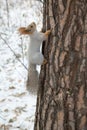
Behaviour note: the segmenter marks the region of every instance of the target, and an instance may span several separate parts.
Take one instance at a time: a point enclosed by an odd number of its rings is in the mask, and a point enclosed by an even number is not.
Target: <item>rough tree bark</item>
[[[40,76],[40,84],[38,92],[37,102],[36,115],[35,121],[34,130],[87,130],[87,0],[44,0],[44,14],[43,21],[44,29],[46,30],[50,28],[53,29],[47,43],[43,45],[44,55],[48,62],[49,63],[44,66],[42,66]]]

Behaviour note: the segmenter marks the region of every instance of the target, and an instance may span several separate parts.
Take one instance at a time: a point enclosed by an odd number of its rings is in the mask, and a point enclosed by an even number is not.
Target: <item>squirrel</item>
[[[20,27],[18,30],[21,35],[29,35],[30,39],[29,49],[28,51],[29,61],[28,74],[27,85],[26,85],[29,92],[33,94],[36,94],[37,93],[38,85],[39,76],[37,71],[36,69],[36,65],[44,65],[48,62],[47,61],[44,57],[42,53],[40,51],[40,47],[43,41],[47,40],[48,36],[51,32],[51,30],[47,30],[45,33],[39,32],[37,31],[36,24],[37,23],[33,22],[26,27]]]

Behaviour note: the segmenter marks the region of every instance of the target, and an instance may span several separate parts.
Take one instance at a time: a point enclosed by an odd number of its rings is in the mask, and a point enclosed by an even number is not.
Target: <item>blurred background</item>
[[[35,109],[36,101],[36,97],[29,94],[26,89],[27,72],[28,62],[27,57],[27,53],[29,41],[29,37],[27,36],[20,36],[18,32],[18,28],[24,26],[26,26],[32,22],[36,22],[38,31],[39,30],[41,30],[42,26],[42,22],[43,18],[42,17],[43,7],[42,2],[35,0],[0,0],[0,130],[33,130],[34,118]]]

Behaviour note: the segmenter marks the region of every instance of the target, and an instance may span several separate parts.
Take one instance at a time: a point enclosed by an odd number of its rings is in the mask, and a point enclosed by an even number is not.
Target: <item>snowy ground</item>
[[[19,59],[26,67],[28,66],[27,57],[28,44],[29,40],[27,37],[20,37],[17,31],[18,27],[27,25],[33,21],[37,23],[39,30],[41,27],[41,22],[42,17],[40,12],[41,6],[38,2],[34,2],[34,0],[29,1],[25,0],[24,1],[20,0],[12,0],[8,1],[8,14],[7,11],[6,0],[2,0],[4,1],[0,1],[0,130],[33,130],[34,121],[36,104],[36,96],[33,96],[28,93],[26,89],[27,70],[24,67],[18,60]],[[8,46],[8,44],[15,53],[17,57],[15,57],[15,56]]]

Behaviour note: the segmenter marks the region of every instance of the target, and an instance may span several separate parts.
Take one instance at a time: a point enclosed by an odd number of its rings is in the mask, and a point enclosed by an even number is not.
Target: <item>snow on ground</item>
[[[8,4],[8,14],[7,11],[6,0],[2,0],[4,1],[0,1],[0,130],[33,130],[34,121],[36,105],[36,96],[31,95],[27,92],[26,87],[27,74],[27,70],[24,67],[19,61],[20,60],[26,67],[28,66],[27,57],[28,44],[29,40],[28,37],[20,37],[17,31],[17,29],[21,26],[25,26],[34,21],[37,23],[39,30],[41,27],[42,19],[41,10],[40,12],[41,6],[40,2],[36,2],[33,0],[29,1],[25,0],[24,1],[20,0],[7,0]],[[16,58],[15,56],[12,51],[14,51],[16,55]],[[7,46],[10,45],[11,49]]]

